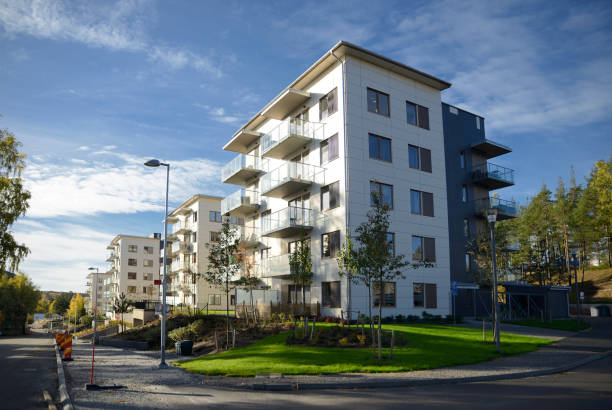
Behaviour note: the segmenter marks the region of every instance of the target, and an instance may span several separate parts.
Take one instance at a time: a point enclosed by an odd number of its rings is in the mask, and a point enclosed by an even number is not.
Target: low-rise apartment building
[[[155,285],[155,281],[159,279],[159,264],[160,234],[156,233],[148,237],[128,235],[117,235],[106,248],[111,251],[106,261],[110,263],[105,289],[108,301],[107,312],[112,312],[112,302],[123,293],[131,302],[157,302],[159,298],[159,285]]]
[[[373,305],[383,304],[383,315],[420,314],[425,310],[433,315],[449,313],[450,274],[447,194],[441,94],[450,84],[435,77],[346,42],[340,42],[310,67],[234,134],[223,149],[238,153],[222,170],[222,182],[240,186],[237,191],[223,200],[221,213],[245,219],[241,241],[263,287],[279,291],[283,303],[301,302],[301,289],[297,301],[292,300],[295,289],[289,278],[289,254],[294,250],[302,232],[306,232],[311,244],[314,279],[306,289],[306,302],[321,304],[321,315],[339,317],[348,310],[350,297],[353,314],[368,311],[368,292],[365,286],[350,286],[345,277],[339,275],[335,257],[348,232],[354,233],[372,206],[372,191],[379,192],[391,209],[391,231],[389,235],[396,253],[403,253],[410,260],[431,262],[433,267],[404,271],[405,278],[386,283],[383,290],[374,290]]]
[[[105,283],[111,275],[106,272],[101,272],[97,273],[93,272],[88,274],[86,283],[88,290],[87,305],[86,310],[91,313],[96,305],[97,311],[103,314],[106,312],[106,307],[108,303],[107,296],[105,289]]]

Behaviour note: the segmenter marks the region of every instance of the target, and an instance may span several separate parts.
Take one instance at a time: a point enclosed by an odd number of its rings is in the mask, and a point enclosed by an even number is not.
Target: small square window
[[[376,194],[381,195],[383,205],[387,205],[391,209],[393,209],[393,186],[391,185],[381,183],[372,181],[370,183],[370,190],[371,194],[370,196],[371,202],[371,206],[375,206],[375,202],[374,200]]]
[[[128,245],[128,252],[133,253],[137,252],[137,245]]]
[[[338,142],[338,134],[335,134],[320,143],[320,160],[321,166],[329,162],[338,158],[339,157]]]
[[[385,93],[369,88],[367,90],[367,99],[368,111],[389,117],[390,116],[389,103],[389,95]]]
[[[389,162],[392,162],[391,149],[391,139],[390,139],[372,134],[369,134],[369,158],[376,159]]]

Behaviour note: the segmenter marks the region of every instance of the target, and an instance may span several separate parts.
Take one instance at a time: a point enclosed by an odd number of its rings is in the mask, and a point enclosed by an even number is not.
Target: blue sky
[[[83,290],[88,266],[106,267],[106,246],[116,233],[145,235],[162,230],[164,171],[143,168],[143,161],[153,156],[172,163],[170,202],[175,206],[196,192],[224,196],[233,190],[220,184],[220,167],[234,156],[220,149],[234,131],[339,40],[350,41],[453,83],[442,100],[485,116],[488,138],[512,147],[515,151],[493,162],[516,169],[516,185],[499,192],[501,196],[523,202],[546,182],[553,189],[560,175],[567,181],[572,164],[581,183],[595,161],[612,155],[612,45],[612,2],[460,2],[372,1],[338,2],[147,1],[91,2],[0,0],[0,127],[10,129],[23,143],[23,150],[28,154],[27,183],[33,195],[28,216],[14,226],[15,235],[33,250],[21,267],[44,290]]]

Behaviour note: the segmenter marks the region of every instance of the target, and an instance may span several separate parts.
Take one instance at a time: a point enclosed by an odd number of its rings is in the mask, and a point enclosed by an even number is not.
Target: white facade
[[[95,304],[97,307],[97,311],[102,313],[106,312],[107,300],[107,295],[105,291],[105,282],[111,275],[104,272],[96,273],[88,273],[87,278],[88,295],[87,302],[87,311],[92,313]],[[97,277],[97,285],[96,282],[96,275]]]
[[[346,281],[339,277],[335,256],[323,256],[323,234],[339,231],[339,244],[345,243],[347,225],[353,233],[370,209],[370,181],[393,185],[393,209],[391,213],[391,230],[394,235],[395,251],[411,260],[413,235],[435,240],[435,267],[405,271],[405,279],[396,280],[393,302],[383,308],[383,315],[420,314],[424,310],[432,314],[448,314],[449,308],[450,274],[448,239],[446,186],[440,91],[450,84],[341,41],[332,50],[342,64],[329,52],[324,56],[236,133],[224,149],[242,153],[223,170],[223,182],[244,186],[239,201],[224,200],[223,213],[244,216],[250,256],[262,281],[272,289],[280,290],[284,302],[291,301],[288,258],[290,243],[299,239],[301,229],[305,229],[310,237],[314,279],[307,296],[312,303],[320,302],[322,316],[339,316],[348,310],[348,289]],[[433,194],[433,217],[413,214],[411,207],[410,194],[411,189]],[[409,144],[431,150],[432,172],[410,168],[408,158]],[[391,139],[391,162],[370,158],[369,133]],[[429,108],[429,130],[407,123],[406,101]],[[368,111],[368,87],[389,95],[390,116]],[[368,312],[367,287],[353,285],[351,291],[351,311]],[[337,182],[338,207],[321,210],[322,200],[327,201],[326,187]],[[422,305],[413,299],[415,284],[427,284],[430,301]],[[337,135],[337,159],[324,160],[333,135]],[[332,114],[319,116],[326,106],[321,99],[327,95],[327,108],[335,104],[337,108]]]
[[[105,289],[108,301],[107,311],[112,310],[112,302],[123,293],[130,300],[136,302],[158,302],[159,286],[154,284],[154,280],[159,280],[159,270],[160,264],[159,257],[160,241],[159,234],[155,234],[154,237],[142,237],[126,235],[117,235],[106,249],[112,250],[107,260],[110,264],[109,277],[106,281]]]
[[[208,245],[221,229],[221,198],[207,195],[195,195],[186,201],[169,214],[169,222],[172,226],[172,231],[168,236],[168,274],[167,295],[170,304],[175,306],[179,305],[202,309],[206,307],[213,310],[225,309],[227,305],[225,295],[221,289],[209,285],[203,276],[208,267]],[[233,305],[233,299],[233,295],[229,305]]]

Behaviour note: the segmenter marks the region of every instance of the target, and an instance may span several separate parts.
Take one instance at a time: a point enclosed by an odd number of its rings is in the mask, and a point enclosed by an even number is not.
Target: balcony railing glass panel
[[[243,216],[249,213],[255,212],[259,207],[259,195],[257,191],[249,190],[243,188],[233,193],[225,198],[221,201],[221,213],[224,215],[228,215]]]
[[[486,213],[487,209],[497,209],[498,213],[497,218],[501,220],[506,219],[513,218],[517,216],[518,210],[516,202],[502,199],[495,197],[486,198],[475,200],[477,214],[484,216]]]
[[[514,184],[514,170],[509,168],[490,163],[485,163],[472,169],[472,180],[475,182],[480,182],[489,186],[493,189],[509,186]]]
[[[321,167],[304,163],[288,161],[280,166],[265,174],[260,180],[260,190],[264,196],[282,197],[303,189],[312,183],[324,184],[325,170]]]
[[[268,215],[264,215],[261,220],[263,236],[282,237],[297,235],[301,229],[311,230],[313,221],[311,209],[298,207],[288,207],[272,213]]]
[[[260,158],[252,155],[239,154],[222,168],[222,182],[231,184],[242,185],[249,179],[262,173],[260,165]]]
[[[291,118],[280,122],[279,125],[264,135],[261,140],[261,150],[262,156],[277,158],[282,158],[303,145],[309,143],[314,139],[324,140],[324,126],[320,123],[314,123],[295,118]]]

